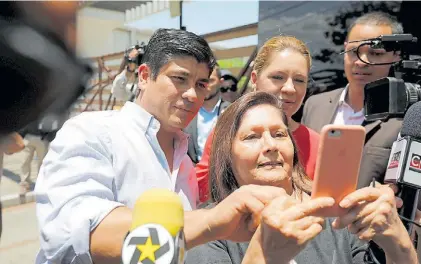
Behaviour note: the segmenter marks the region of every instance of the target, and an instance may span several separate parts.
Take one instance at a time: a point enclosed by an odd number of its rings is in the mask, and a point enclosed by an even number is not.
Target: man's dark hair
[[[178,57],[193,57],[200,63],[207,63],[209,70],[209,77],[216,63],[213,53],[205,39],[193,33],[187,31],[175,29],[157,29],[151,37],[149,42],[146,46],[142,61],[150,67],[151,71],[152,79],[156,80],[159,72],[163,66],[172,60]]]
[[[387,26],[389,26],[392,30],[392,34],[401,34],[403,33],[403,29],[402,24],[398,22],[396,18],[386,13],[378,11],[374,12],[371,12],[364,15],[358,18],[352,23],[348,29],[347,38],[352,29],[358,24],[361,25]]]

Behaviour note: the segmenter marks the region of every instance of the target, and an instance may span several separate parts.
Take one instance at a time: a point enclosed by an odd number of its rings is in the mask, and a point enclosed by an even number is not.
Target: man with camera
[[[125,66],[124,70],[115,77],[111,90],[112,96],[122,104],[127,101],[132,101],[136,94],[138,89],[137,80],[137,68],[140,64],[141,54],[139,48],[135,47],[125,54],[124,61]]]
[[[382,12],[373,12],[360,17],[349,27],[347,38],[345,42],[344,63],[345,74],[349,83],[346,87],[310,97],[305,104],[302,119],[303,124],[318,132],[327,124],[362,125],[366,130],[366,138],[358,184],[358,189],[369,185],[374,176],[378,182],[383,183],[392,144],[398,136],[403,119],[392,119],[370,122],[365,121],[364,112],[364,88],[366,84],[381,78],[388,77],[391,65],[369,65],[360,60],[359,57],[366,61],[371,62],[377,61],[390,62],[396,61],[399,55],[393,52],[387,52],[383,49],[374,49],[367,44],[357,50],[358,46],[362,43],[360,40],[375,38],[381,35],[392,34],[403,34],[402,25],[392,17]]]

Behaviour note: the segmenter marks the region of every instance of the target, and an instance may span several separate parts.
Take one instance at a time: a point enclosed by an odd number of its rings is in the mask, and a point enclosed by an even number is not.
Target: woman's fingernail
[[[332,226],[334,229],[337,228],[338,223],[337,225],[337,219],[336,219],[332,222]]]

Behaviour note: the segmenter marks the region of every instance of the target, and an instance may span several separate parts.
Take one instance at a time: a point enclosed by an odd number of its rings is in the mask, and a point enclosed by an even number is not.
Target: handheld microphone
[[[122,250],[122,264],[150,264],[154,263],[159,264],[178,264],[184,262],[184,257],[185,245],[183,229],[184,225],[184,211],[181,199],[176,193],[165,189],[150,189],[142,194],[136,202],[134,207],[132,224],[129,232],[125,239]]]
[[[404,225],[410,233],[412,228],[410,223],[415,217],[418,201],[419,191],[421,188],[421,102],[418,102],[410,107],[406,113],[403,122],[401,132],[401,137],[393,144],[385,177],[385,183],[397,183],[400,188],[400,192],[398,195],[403,201],[403,206],[399,209],[399,213],[404,220],[409,219],[409,221],[404,221]]]

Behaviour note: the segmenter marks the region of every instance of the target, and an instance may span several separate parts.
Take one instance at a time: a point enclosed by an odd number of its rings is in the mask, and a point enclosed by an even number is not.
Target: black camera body
[[[382,35],[379,38],[368,40],[373,42],[371,46],[384,48],[388,52],[392,51],[400,53],[402,59],[397,62],[383,63],[382,65],[389,64],[393,64],[394,68],[394,77],[386,77],[367,84],[364,88],[364,106],[365,118],[367,121],[384,120],[393,117],[403,117],[410,106],[415,103],[421,100],[421,56],[411,55],[406,52],[409,46],[417,43],[417,38],[409,34]],[[379,65],[381,64],[370,64],[373,65]]]
[[[137,44],[129,48],[125,51],[125,55],[126,63],[134,63],[139,66],[141,63],[144,52],[146,46],[143,42],[139,45],[140,44]],[[134,49],[135,49],[138,51],[138,55],[134,58],[130,58],[129,56],[130,52]]]

